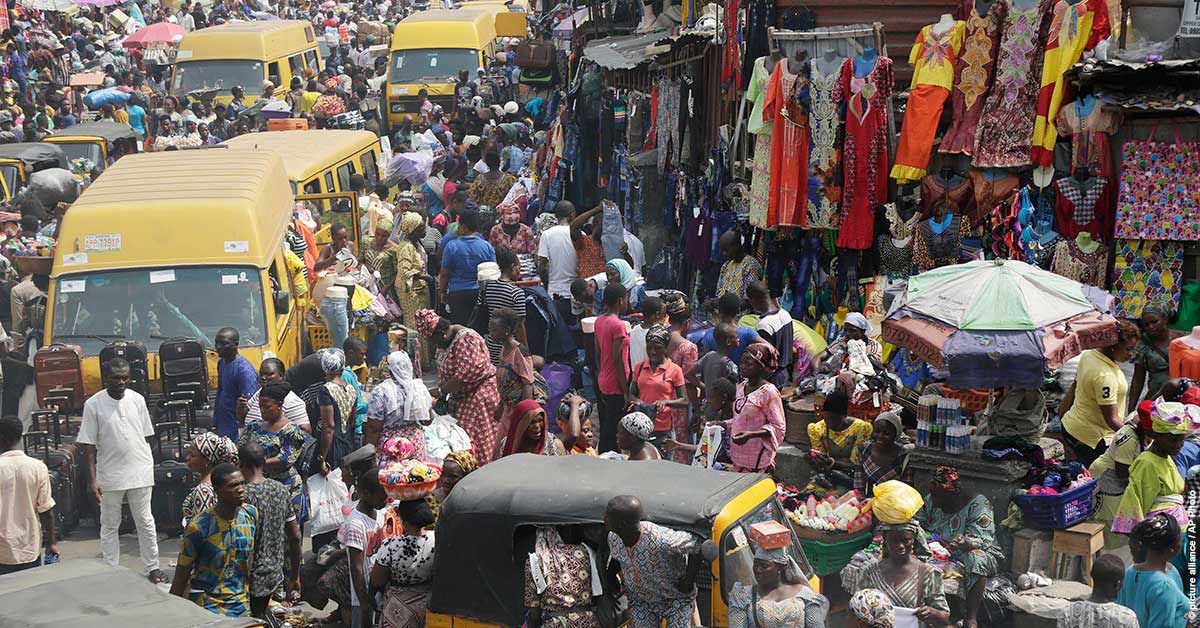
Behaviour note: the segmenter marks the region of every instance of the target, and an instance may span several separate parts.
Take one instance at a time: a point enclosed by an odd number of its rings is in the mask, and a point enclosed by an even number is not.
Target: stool
[[[1103,532],[1106,524],[1093,522],[1084,522],[1063,530],[1055,530],[1052,543],[1051,565],[1052,577],[1056,579],[1061,578],[1059,560],[1066,557],[1077,556],[1082,558],[1082,568],[1084,579],[1088,585],[1092,586],[1092,579],[1090,573],[1095,555],[1103,549],[1104,545]]]

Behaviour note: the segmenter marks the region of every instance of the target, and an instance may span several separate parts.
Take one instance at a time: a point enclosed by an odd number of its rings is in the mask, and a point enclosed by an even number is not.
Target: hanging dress
[[[1098,239],[1107,240],[1112,236],[1114,210],[1108,201],[1108,180],[1093,176],[1081,181],[1073,177],[1065,177],[1054,182],[1056,193],[1055,220],[1059,234],[1067,238],[1075,238],[1080,232],[1087,231]]]
[[[838,138],[840,123],[835,95],[839,73],[822,74],[816,60],[810,60],[808,94],[810,140],[807,229],[837,229],[839,224],[839,210],[842,194],[840,170],[841,160],[841,143]]]
[[[1078,62],[1085,50],[1090,50],[1111,34],[1106,3],[1102,0],[1081,0],[1074,4],[1066,0],[1058,0],[1054,7],[1053,17],[1046,46],[1036,113],[1032,152],[1033,163],[1038,166],[1050,166],[1053,162],[1054,147],[1058,137],[1055,120],[1062,104],[1065,88],[1063,74]]]
[[[895,160],[890,176],[901,184],[918,180],[925,174],[943,109],[954,81],[955,65],[962,46],[965,22],[956,20],[951,27],[940,33],[935,32],[938,24],[926,26],[922,29],[910,53],[909,63],[915,68]]]
[[[1049,25],[1049,8],[1051,0],[1038,0],[1032,8],[1021,9],[1010,0],[1003,0],[1005,17],[993,86],[989,93],[975,138],[974,166],[979,167],[1010,168],[1030,165],[1034,125],[1044,49],[1042,43]]]
[[[834,99],[845,106],[845,138],[843,152],[843,182],[840,226],[836,243],[838,248],[860,250],[871,248],[874,243],[874,208],[887,201],[888,130],[887,126],[888,104],[894,82],[892,59],[878,55],[872,70],[864,77],[856,77],[854,58],[847,59],[843,64]]]
[[[984,16],[979,16],[973,3],[966,24],[962,50],[957,60],[955,82],[951,97],[953,112],[951,124],[944,136],[939,152],[973,155],[975,135],[989,90],[993,82],[1002,4],[996,1]]]
[[[950,213],[966,216],[972,216],[975,212],[975,197],[972,187],[972,179],[957,174],[948,179],[943,179],[940,173],[926,175],[921,179],[920,190],[920,219],[926,219],[936,215],[938,207],[945,206]]]
[[[1087,167],[1093,177],[1114,181],[1115,172],[1109,138],[1121,124],[1122,115],[1119,110],[1105,106],[1093,97],[1084,97],[1063,106],[1056,117],[1057,132],[1061,137],[1070,137],[1070,154],[1069,173],[1073,174],[1078,168]],[[1108,195],[1109,206],[1115,208],[1117,204],[1119,185],[1109,185]]]
[[[789,60],[781,59],[775,66],[769,82],[764,110],[767,115],[773,115],[770,184],[767,214],[767,227],[804,227],[807,210],[807,170],[809,147],[808,115],[795,98],[796,87],[808,84],[803,69],[798,73],[791,73]]]
[[[754,137],[754,154],[750,190],[749,221],[751,225],[760,228],[767,228],[767,209],[769,198],[771,163],[770,159],[772,126],[774,117],[764,113],[767,90],[771,73],[766,70],[767,57],[761,57],[754,62],[753,70],[745,98],[753,103],[746,130]]]

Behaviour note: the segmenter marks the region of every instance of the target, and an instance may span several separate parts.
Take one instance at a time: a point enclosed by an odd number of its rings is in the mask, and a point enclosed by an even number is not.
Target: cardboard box
[[[769,520],[750,525],[751,538],[758,547],[768,550],[788,547],[792,541],[790,529],[777,521]]]

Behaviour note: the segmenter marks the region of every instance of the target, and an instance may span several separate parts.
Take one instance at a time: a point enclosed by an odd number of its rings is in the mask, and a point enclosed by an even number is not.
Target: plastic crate
[[[308,331],[311,349],[314,352],[333,346],[328,329],[321,323],[316,325],[308,325]]]
[[[839,572],[849,563],[854,554],[870,544],[872,536],[868,529],[857,534],[835,542],[827,542],[811,539],[798,539],[815,573],[819,576],[825,576]]]
[[[1093,477],[1089,482],[1063,493],[1055,495],[1014,495],[1012,499],[1021,509],[1026,527],[1042,529],[1064,529],[1086,520],[1093,514],[1095,507],[1095,493],[1099,483]]]

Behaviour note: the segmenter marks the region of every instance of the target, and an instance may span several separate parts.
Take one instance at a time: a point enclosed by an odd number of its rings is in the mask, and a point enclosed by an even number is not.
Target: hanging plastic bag
[[[313,474],[307,482],[311,513],[310,525],[312,535],[318,535],[338,529],[345,518],[343,514],[343,506],[349,497],[349,490],[342,481],[340,469],[334,469],[327,475]]]

